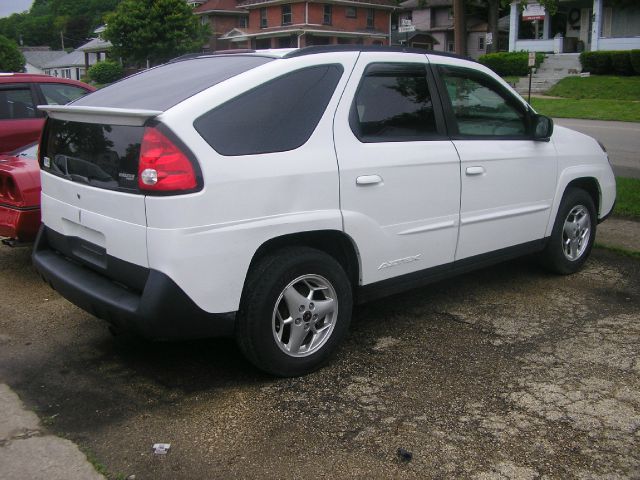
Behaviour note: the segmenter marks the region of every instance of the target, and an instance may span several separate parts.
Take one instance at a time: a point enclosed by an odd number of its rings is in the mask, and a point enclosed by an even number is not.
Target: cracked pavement
[[[339,478],[600,479],[640,479],[640,262],[597,249],[581,273],[564,277],[547,274],[528,258],[510,262],[356,308],[351,333],[335,360],[318,372],[298,379],[274,379],[261,374],[244,361],[231,340],[170,343],[151,343],[109,336],[105,325],[65,301],[39,280],[30,266],[28,250],[0,249],[0,300],[4,308],[0,321],[0,381],[9,384],[54,433],[69,438],[91,453],[111,472],[111,477],[135,474],[136,479],[213,478]],[[153,456],[151,445],[158,442],[172,443],[167,456]],[[400,459],[397,452],[400,447],[412,453],[412,460]]]

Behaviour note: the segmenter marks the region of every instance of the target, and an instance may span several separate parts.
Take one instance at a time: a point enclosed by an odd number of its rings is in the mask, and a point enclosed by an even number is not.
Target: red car
[[[44,122],[45,114],[37,109],[37,105],[46,104],[65,104],[96,89],[82,82],[45,75],[13,73],[0,73],[0,152],[7,152],[36,141],[38,141]]]
[[[40,172],[37,160],[37,142],[7,154],[0,154],[0,237],[9,237],[2,241],[11,245],[21,242],[29,242],[34,240],[40,224],[40,193],[41,189]]]

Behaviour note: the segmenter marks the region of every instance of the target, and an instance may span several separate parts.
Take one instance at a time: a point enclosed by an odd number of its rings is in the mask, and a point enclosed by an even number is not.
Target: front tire
[[[551,236],[545,249],[542,253],[543,264],[551,271],[564,275],[574,273],[581,269],[589,256],[595,239],[597,221],[596,210],[592,198],[586,191],[576,188],[570,188],[565,194],[560,205]]]
[[[259,260],[249,273],[243,293],[236,329],[236,340],[244,355],[258,368],[270,374],[285,377],[303,375],[315,370],[328,360],[346,335],[350,321],[352,308],[352,289],[344,269],[334,258],[321,251],[304,247],[293,247],[277,251]]]

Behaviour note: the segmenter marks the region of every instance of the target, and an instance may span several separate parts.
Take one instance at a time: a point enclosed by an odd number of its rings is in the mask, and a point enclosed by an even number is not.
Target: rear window
[[[144,127],[91,124],[49,119],[46,125],[40,160],[40,165],[43,170],[71,181],[87,184],[95,187],[126,192],[138,192],[137,175],[141,139],[144,131]]]
[[[163,111],[200,92],[214,85],[239,74],[257,67],[273,60],[273,58],[258,56],[237,55],[233,56],[205,57],[170,63],[148,70],[101,89],[87,96],[76,101],[73,105],[121,108],[158,110]]]

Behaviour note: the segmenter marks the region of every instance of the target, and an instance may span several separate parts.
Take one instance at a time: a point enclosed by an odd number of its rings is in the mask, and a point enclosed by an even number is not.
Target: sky
[[[34,0],[0,0],[0,18],[9,16],[13,13],[19,13],[29,9]]]

